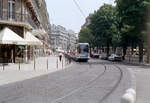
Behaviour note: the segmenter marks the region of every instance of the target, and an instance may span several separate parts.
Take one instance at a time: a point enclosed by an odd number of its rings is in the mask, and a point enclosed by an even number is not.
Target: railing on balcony
[[[1,12],[0,13],[0,20],[8,21],[13,22],[17,22],[15,23],[19,22],[26,23],[30,24],[33,28],[36,28],[36,26],[31,17],[27,14],[23,14],[14,12],[3,11]]]
[[[36,24],[34,22],[30,16],[28,16],[28,23],[35,29],[37,29],[38,28]]]
[[[39,17],[41,16],[39,9],[35,4],[36,4],[35,0],[31,0],[34,5],[33,6],[35,10]]]
[[[14,12],[2,11],[0,14],[0,20],[4,20],[18,22],[28,22],[28,18],[29,18],[27,14],[23,14]]]
[[[39,10],[36,4],[35,0],[28,0],[26,1],[30,2],[33,8],[33,9],[35,12],[38,20],[40,21],[40,19],[41,15]]]

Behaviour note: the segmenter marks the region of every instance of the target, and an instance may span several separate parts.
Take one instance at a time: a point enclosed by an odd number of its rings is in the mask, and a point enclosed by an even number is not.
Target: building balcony
[[[42,39],[43,37],[47,37],[48,39],[48,33],[43,29],[34,29],[32,32],[33,35],[38,37]]]
[[[25,0],[26,3],[29,8],[33,13],[37,19],[38,21],[39,23],[40,21],[40,19],[41,15],[39,10],[37,6],[36,5],[36,4],[35,0]]]
[[[32,21],[31,17],[28,16],[30,15],[24,14],[13,12],[3,11],[1,12],[0,13],[0,24],[6,24],[20,26],[26,27],[26,28],[31,29],[36,26],[33,24],[35,23],[31,22]]]

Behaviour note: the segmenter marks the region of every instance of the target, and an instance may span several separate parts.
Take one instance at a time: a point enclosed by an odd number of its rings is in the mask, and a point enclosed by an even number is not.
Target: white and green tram
[[[87,62],[89,58],[89,44],[87,43],[78,43],[77,46],[76,59],[78,61],[80,61]]]

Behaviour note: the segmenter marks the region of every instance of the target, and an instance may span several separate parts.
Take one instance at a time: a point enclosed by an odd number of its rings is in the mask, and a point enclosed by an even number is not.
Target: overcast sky
[[[81,27],[85,22],[85,19],[74,3],[73,0],[46,0],[48,12],[49,12],[50,20],[51,24],[61,25],[65,27],[67,29],[71,29],[77,33],[80,31]],[[95,9],[96,11],[102,4],[107,3],[112,4],[113,2],[113,0],[76,0],[76,1],[80,6],[86,17],[90,14],[88,13],[93,13]]]

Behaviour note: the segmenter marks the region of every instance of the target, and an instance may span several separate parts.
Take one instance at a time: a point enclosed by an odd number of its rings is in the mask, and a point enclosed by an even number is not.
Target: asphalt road
[[[120,99],[125,90],[131,85],[130,76],[127,70],[125,69],[120,68],[117,64],[110,62],[98,60],[91,60],[87,63],[75,63],[70,67],[66,69],[57,72],[42,76],[27,80],[10,84],[2,86],[0,86],[0,103],[120,103]]]

